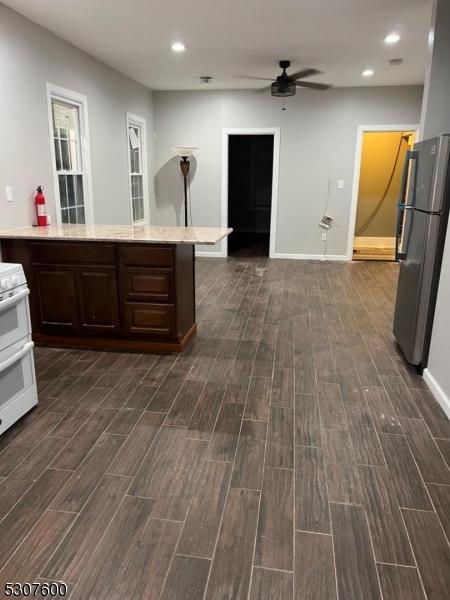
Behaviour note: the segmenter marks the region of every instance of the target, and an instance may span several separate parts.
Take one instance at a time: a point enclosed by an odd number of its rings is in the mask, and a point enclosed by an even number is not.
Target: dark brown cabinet
[[[112,267],[102,267],[86,266],[86,267],[75,267],[75,284],[78,296],[79,320],[81,328],[93,331],[119,331],[119,319],[118,298],[117,279],[116,268]]]
[[[182,350],[196,330],[194,288],[194,246],[189,244],[115,243],[110,242],[38,240],[2,240],[3,257],[6,261],[22,263],[30,288],[30,305],[33,327],[33,337],[36,342],[78,348],[116,349],[161,352]]]
[[[33,269],[37,292],[39,309],[38,320],[43,328],[56,329],[69,328],[73,331],[83,329],[95,331],[119,331],[118,295],[116,271],[115,267],[82,267],[67,265],[56,266],[48,265],[33,265]]]
[[[166,336],[174,334],[175,321],[174,316],[174,306],[170,304],[162,304],[138,302],[125,302],[125,319],[126,329],[128,333],[140,333],[162,335]]]
[[[76,330],[79,324],[74,277],[74,270],[72,266],[37,265],[33,269],[35,288],[37,298],[35,303],[38,307],[37,321],[44,327]]]
[[[141,245],[139,244],[121,244],[119,248],[120,258],[121,265],[129,265],[146,267],[155,266],[172,266],[175,262],[175,255],[177,251],[177,247],[172,245],[150,244]]]
[[[122,270],[122,286],[127,299],[136,300],[173,301],[174,290],[173,269],[125,267]]]

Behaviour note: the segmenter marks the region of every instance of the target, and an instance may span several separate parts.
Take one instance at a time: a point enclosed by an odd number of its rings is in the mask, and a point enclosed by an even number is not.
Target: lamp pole
[[[188,203],[187,192],[187,180],[189,172],[190,167],[190,163],[187,156],[182,156],[181,158],[180,165],[183,176],[184,182],[184,203],[185,223],[185,227],[189,226],[188,225],[188,208],[187,201]]]
[[[190,165],[189,158],[198,148],[197,146],[176,146],[171,148],[180,158],[180,166],[184,181],[183,180],[184,188],[184,207],[185,227],[188,227],[188,194],[189,182],[188,178],[190,169]]]

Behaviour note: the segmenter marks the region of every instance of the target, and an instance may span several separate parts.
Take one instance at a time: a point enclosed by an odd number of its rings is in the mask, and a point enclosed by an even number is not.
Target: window
[[[145,119],[135,115],[127,114],[127,143],[129,162],[130,192],[131,212],[132,224],[143,224],[148,222],[148,204],[146,168],[146,138]]]
[[[55,193],[57,204],[57,218],[58,222],[69,224],[82,224],[93,221],[90,213],[89,198],[90,185],[89,178],[89,157],[87,141],[87,109],[86,98],[75,93],[48,84],[47,88],[49,107],[49,116],[52,140],[52,154],[54,171]]]

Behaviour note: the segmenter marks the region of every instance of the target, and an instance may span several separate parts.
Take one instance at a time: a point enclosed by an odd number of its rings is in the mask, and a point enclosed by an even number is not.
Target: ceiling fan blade
[[[268,92],[271,88],[271,85],[267,86],[265,86],[261,88],[258,88],[254,90],[253,91],[257,93],[264,93]]]
[[[297,87],[301,87],[313,89],[318,90],[324,90],[328,89],[332,87],[332,86],[333,85],[308,82],[297,81],[295,83]]]
[[[266,81],[274,81],[274,78],[258,77],[260,76],[244,75],[240,74],[238,75],[234,75],[233,78],[240,79],[248,79]]]
[[[322,71],[312,68],[308,68],[301,70],[292,74],[288,74],[291,79],[301,79],[322,73]]]

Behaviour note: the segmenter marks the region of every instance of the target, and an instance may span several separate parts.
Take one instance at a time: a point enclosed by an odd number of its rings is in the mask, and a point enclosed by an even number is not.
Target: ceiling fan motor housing
[[[294,96],[296,93],[296,86],[295,81],[288,76],[285,70],[290,67],[290,60],[280,60],[279,65],[283,70],[282,74],[277,77],[276,81],[271,84],[271,95],[277,97],[285,97]]]

